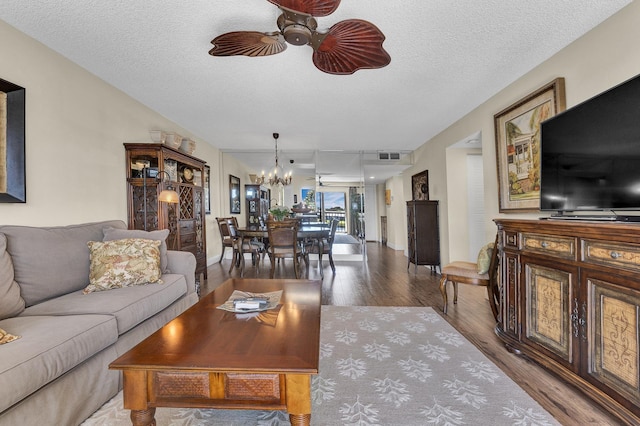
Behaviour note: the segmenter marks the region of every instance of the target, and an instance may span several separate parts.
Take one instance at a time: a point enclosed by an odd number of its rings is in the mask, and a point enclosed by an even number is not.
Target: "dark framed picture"
[[[0,203],[26,203],[25,153],[25,89],[7,81],[0,79]]]
[[[429,189],[428,170],[419,173],[412,176],[412,200],[429,200]]]
[[[229,178],[230,190],[230,213],[235,214],[241,214],[240,189],[240,179],[232,175],[229,175],[230,179]]]
[[[205,210],[205,214],[211,214],[211,210],[210,189],[210,166],[205,166],[204,171],[205,175],[204,176],[204,194]]]
[[[540,146],[541,142],[540,125],[543,121],[552,117],[566,108],[564,78],[557,78],[500,112],[494,116],[497,163],[499,186],[499,212],[520,211],[540,211]]]

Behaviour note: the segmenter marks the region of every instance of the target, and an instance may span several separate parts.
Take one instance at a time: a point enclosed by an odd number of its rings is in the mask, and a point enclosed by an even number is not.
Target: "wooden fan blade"
[[[329,15],[335,11],[339,5],[341,0],[267,0],[275,5],[314,16],[316,17],[320,17]]]
[[[315,66],[322,71],[331,74],[352,74],[360,69],[380,68],[389,64],[391,59],[389,55],[382,46],[386,36],[374,25],[364,20],[351,19],[339,22],[331,28],[317,48],[314,49],[313,60]]]
[[[223,34],[215,38],[210,42],[215,46],[208,52],[213,56],[232,56],[241,55],[253,57],[260,56],[266,56],[280,53],[286,49],[286,43],[283,36],[279,33],[264,33],[253,31],[237,31]]]

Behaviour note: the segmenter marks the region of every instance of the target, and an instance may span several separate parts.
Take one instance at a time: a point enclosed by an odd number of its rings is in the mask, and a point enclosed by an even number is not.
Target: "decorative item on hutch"
[[[187,138],[183,138],[180,145],[179,150],[187,154],[192,155],[195,150],[196,146],[196,142],[192,140]]]
[[[175,149],[179,148],[181,145],[182,140],[182,136],[178,134],[171,132],[167,132],[169,133],[165,133],[165,141],[164,143],[165,145]]]

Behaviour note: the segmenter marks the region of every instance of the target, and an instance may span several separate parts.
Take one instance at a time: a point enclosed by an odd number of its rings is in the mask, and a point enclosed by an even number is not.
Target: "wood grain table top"
[[[250,373],[297,373],[316,374],[318,369],[321,301],[321,281],[282,279],[234,279],[228,280],[189,309],[113,362],[109,368],[125,370],[155,370],[229,372],[238,371]],[[227,300],[234,290],[258,293],[283,290],[279,307],[259,314],[237,314],[216,308]]]

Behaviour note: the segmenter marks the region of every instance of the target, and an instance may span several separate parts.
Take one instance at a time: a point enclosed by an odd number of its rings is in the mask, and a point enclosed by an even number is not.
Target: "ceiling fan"
[[[282,13],[276,21],[280,31],[264,33],[255,31],[238,31],[226,33],[218,36],[211,41],[214,47],[208,52],[213,56],[266,56],[279,53],[287,49],[287,43],[299,46],[308,45],[314,49],[313,62],[316,67],[326,73],[339,75],[352,74],[360,69],[382,68],[390,63],[390,56],[382,46],[386,36],[371,22],[358,19],[350,19],[338,22],[326,31],[318,30],[315,17],[328,16],[336,10],[342,0],[267,0],[271,3],[279,7]]]
[[[321,180],[323,176],[319,175],[318,175],[317,179],[316,184],[319,187],[342,187],[349,186],[349,184],[343,183],[326,183]]]

